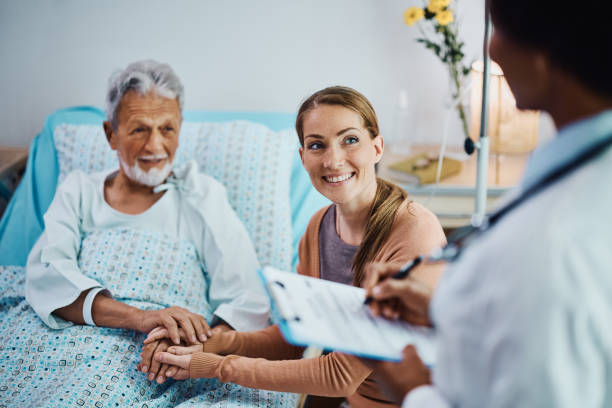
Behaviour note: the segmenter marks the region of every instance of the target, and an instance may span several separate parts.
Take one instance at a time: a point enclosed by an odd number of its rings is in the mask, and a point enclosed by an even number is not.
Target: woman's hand
[[[164,365],[165,366],[170,366],[166,372],[167,377],[177,380],[184,380],[189,378],[189,367],[191,363],[191,354],[179,355],[172,354],[167,352],[163,352],[155,355],[155,360]]]
[[[215,378],[218,367],[224,358],[213,353],[201,352],[195,348],[198,346],[182,347],[174,346],[169,348],[167,352],[156,353],[154,358],[160,363],[169,366],[166,372],[166,376],[178,380],[182,380],[190,378],[190,366],[196,352],[199,360],[202,365],[198,370],[194,378]]]
[[[148,333],[158,326],[163,326],[167,331],[167,337],[171,339],[174,344],[180,344],[181,337],[189,344],[195,344],[206,341],[208,337],[212,336],[212,331],[203,316],[191,312],[183,308],[177,306],[173,306],[168,308],[159,310],[147,310],[141,311],[140,322],[138,330],[145,333]],[[181,336],[180,329],[184,334]]]
[[[136,368],[149,376],[146,377],[151,381],[156,380],[160,385],[166,380],[168,365],[166,364],[162,364],[153,358],[154,354],[164,352],[172,345],[168,339],[162,339],[145,345],[141,353],[141,362]]]
[[[178,380],[183,380],[189,378],[189,368],[191,361],[192,354],[204,351],[203,350],[203,345],[194,345],[185,347],[177,346],[173,346],[168,348],[167,352],[162,352],[156,353],[154,359],[164,366],[169,366],[166,372],[166,376]]]
[[[396,404],[401,405],[405,395],[414,389],[422,385],[431,384],[431,372],[423,363],[418,355],[414,346],[409,345],[404,348],[402,361],[398,363],[363,359],[360,360],[372,370],[377,381],[383,390]]]
[[[390,319],[401,319],[416,325],[431,326],[429,315],[429,304],[434,291],[424,284],[409,277],[404,279],[392,279],[391,276],[401,268],[402,263],[374,263],[365,266],[366,277],[363,284],[367,296],[373,298],[370,307],[374,315],[381,315]]]

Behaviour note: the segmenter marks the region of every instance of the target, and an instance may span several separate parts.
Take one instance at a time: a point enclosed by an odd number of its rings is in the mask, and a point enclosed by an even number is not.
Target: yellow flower
[[[427,5],[427,10],[432,13],[437,13],[442,11],[449,5],[450,1],[451,0],[430,0],[428,6]]]
[[[444,10],[436,14],[435,18],[439,25],[441,26],[445,26],[452,22],[453,22],[453,15],[451,11],[449,10]]]
[[[404,13],[404,23],[412,27],[415,23],[424,18],[425,14],[424,10],[422,8],[416,7],[409,7]]]

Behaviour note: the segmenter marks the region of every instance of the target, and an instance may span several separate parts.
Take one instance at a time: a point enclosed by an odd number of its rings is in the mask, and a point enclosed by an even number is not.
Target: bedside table
[[[12,147],[0,147],[0,217],[19,182],[26,165],[28,154],[28,148]]]
[[[398,184],[408,192],[410,199],[427,207],[438,217],[445,231],[449,232],[456,228],[469,224],[475,207],[475,192],[477,161],[477,154],[469,155],[462,163],[462,171],[441,181],[438,185],[432,184],[416,185],[406,184],[394,178],[393,173],[389,171],[388,166],[412,155],[422,153],[431,153],[437,155],[439,151],[439,146],[431,145],[417,145],[412,147],[409,155],[399,155],[386,150],[381,161],[378,166],[377,176]],[[499,158],[491,154],[488,173],[487,212],[493,210],[497,205],[498,199],[516,185],[520,180],[524,171],[528,155],[505,155]],[[446,150],[454,157],[458,154],[462,154],[462,150],[453,147]],[[496,166],[501,163],[497,181],[496,179]]]

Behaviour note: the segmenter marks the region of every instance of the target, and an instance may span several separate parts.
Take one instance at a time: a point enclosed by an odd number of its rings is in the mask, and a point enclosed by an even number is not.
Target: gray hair
[[[152,60],[142,60],[130,64],[123,70],[119,70],[112,74],[109,80],[105,106],[107,118],[116,129],[117,123],[117,113],[119,105],[125,93],[131,90],[135,90],[141,94],[145,94],[152,90],[161,96],[169,98],[176,98],[182,112],[184,100],[184,89],[178,77],[169,65]]]

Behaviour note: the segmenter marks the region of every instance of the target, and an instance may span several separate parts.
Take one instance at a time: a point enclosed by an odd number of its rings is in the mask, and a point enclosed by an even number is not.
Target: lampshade
[[[539,124],[539,111],[519,111],[516,107],[516,102],[500,67],[492,61],[489,94],[489,110],[488,133],[491,151],[500,154],[522,154],[528,152],[536,148]],[[483,79],[483,61],[477,61],[472,64],[471,74],[472,78],[470,109],[470,137],[477,142],[479,136],[481,104]]]

